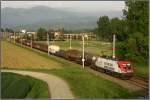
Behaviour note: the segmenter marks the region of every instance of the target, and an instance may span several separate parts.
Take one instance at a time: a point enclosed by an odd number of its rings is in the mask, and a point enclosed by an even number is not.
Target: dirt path
[[[11,72],[23,75],[27,75],[44,81],[48,84],[49,92],[50,90],[51,99],[73,99],[74,97],[67,84],[65,81],[53,75],[43,73],[37,72],[26,71],[10,70],[2,70],[2,72]]]

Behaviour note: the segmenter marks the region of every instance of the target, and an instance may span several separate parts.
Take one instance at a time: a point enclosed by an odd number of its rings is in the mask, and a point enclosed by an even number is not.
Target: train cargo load
[[[56,45],[52,45],[48,46],[48,49],[51,54],[52,52],[52,54],[57,52],[60,51],[60,47]]]

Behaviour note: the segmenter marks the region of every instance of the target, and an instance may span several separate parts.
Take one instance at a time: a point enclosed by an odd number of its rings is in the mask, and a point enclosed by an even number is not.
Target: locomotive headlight
[[[126,68],[126,64],[122,64],[124,68],[125,66]]]
[[[132,64],[127,64],[127,66],[130,66]]]

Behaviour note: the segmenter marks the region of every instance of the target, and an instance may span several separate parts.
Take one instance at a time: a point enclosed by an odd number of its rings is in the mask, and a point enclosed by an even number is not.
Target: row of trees
[[[115,34],[116,34],[117,38],[117,44],[116,49],[117,53],[117,57],[121,59],[127,59],[136,62],[144,63],[148,63],[148,52],[149,48],[148,44],[148,11],[149,13],[148,6],[148,1],[135,1],[127,0],[125,1],[126,7],[127,8],[123,10],[123,18],[121,19],[116,18],[110,19],[106,16],[101,16],[97,22],[98,27],[94,30],[97,35],[98,37],[99,35],[99,39],[107,41],[112,41],[112,35]]]
[[[1,32],[8,32],[13,33],[15,31],[13,29],[9,28],[4,28],[6,29],[2,28],[1,27]]]
[[[112,41],[112,38],[113,34],[116,34],[117,38],[117,40],[122,41],[128,38],[127,35],[127,22],[125,20],[117,18],[109,19],[109,17],[107,16],[102,16],[102,18],[101,16],[97,22],[98,28],[95,29],[95,33],[96,33],[100,40],[111,41]]]

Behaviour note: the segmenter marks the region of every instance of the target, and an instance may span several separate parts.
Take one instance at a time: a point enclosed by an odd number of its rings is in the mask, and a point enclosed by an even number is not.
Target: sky
[[[124,10],[125,5],[124,1],[1,1],[1,6],[2,8],[6,7],[19,8],[27,8],[27,9],[31,8],[35,6],[47,6],[53,8],[59,8],[71,11],[84,12],[89,12],[93,11],[91,12],[104,11],[122,11],[123,8]]]

